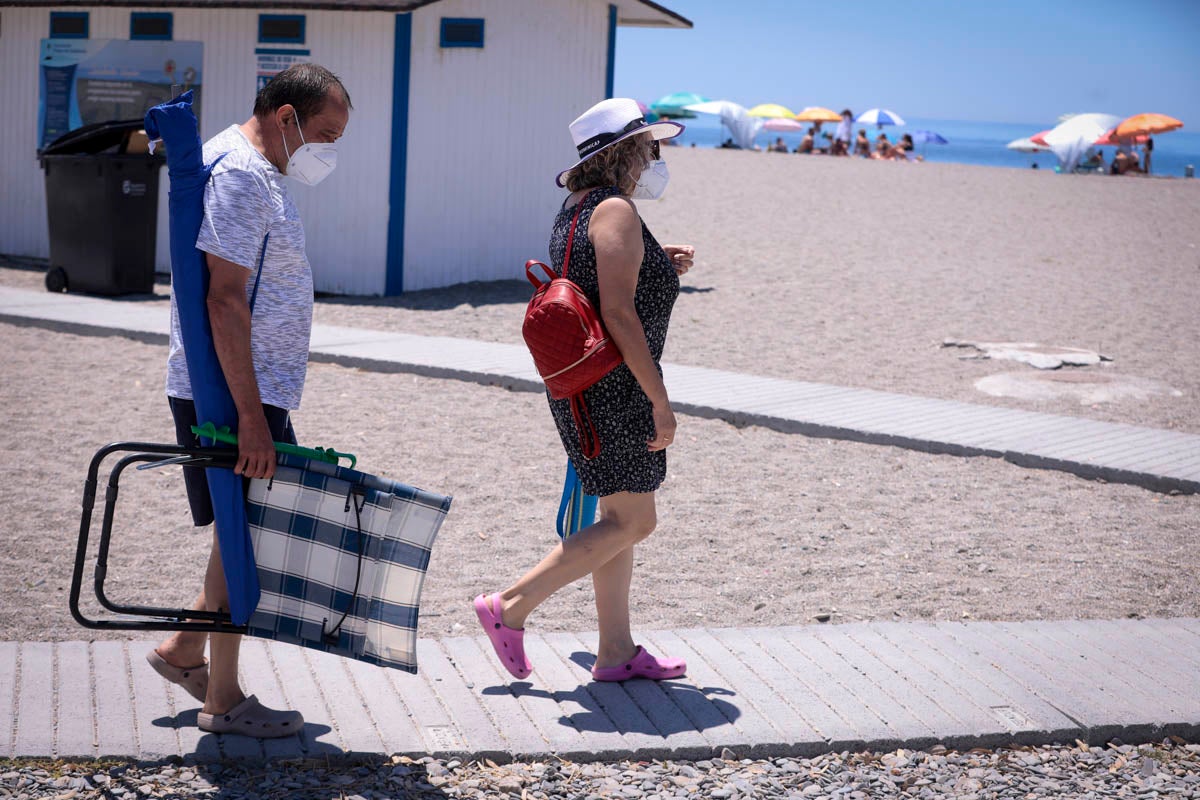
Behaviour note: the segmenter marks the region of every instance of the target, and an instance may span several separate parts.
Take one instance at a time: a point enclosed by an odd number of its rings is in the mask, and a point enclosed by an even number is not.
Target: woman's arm
[[[598,281],[603,321],[610,336],[620,351],[628,367],[652,404],[656,436],[647,444],[650,451],[665,449],[674,437],[676,423],[665,386],[648,348],[643,327],[636,311],[634,299],[644,252],[640,219],[632,202],[626,198],[613,197],[602,201],[593,212],[589,226],[589,237],[596,252]]]

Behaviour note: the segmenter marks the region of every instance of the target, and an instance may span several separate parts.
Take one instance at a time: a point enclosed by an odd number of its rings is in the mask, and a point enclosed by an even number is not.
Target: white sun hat
[[[569,128],[580,159],[577,163],[559,173],[556,178],[557,185],[563,187],[566,174],[606,148],[637,134],[650,133],[655,140],[674,138],[684,131],[684,125],[666,120],[647,123],[636,101],[628,98],[612,98],[600,102],[590,108],[570,124]]]

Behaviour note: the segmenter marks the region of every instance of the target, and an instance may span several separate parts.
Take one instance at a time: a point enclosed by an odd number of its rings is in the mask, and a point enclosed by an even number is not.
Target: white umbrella
[[[874,108],[861,114],[855,119],[856,123],[881,126],[886,125],[906,125],[905,121],[897,114],[886,109]]]
[[[1049,147],[1037,144],[1029,137],[1023,137],[1012,141],[1006,145],[1007,149],[1030,153],[1046,151],[1050,149]]]
[[[718,100],[686,105],[684,109],[698,113],[714,114],[720,117],[721,121],[730,132],[734,143],[745,150],[753,147],[755,137],[763,125],[763,120],[749,115],[747,109],[734,102],[725,100]]]
[[[1086,113],[1072,116],[1042,136],[1059,161],[1061,172],[1069,173],[1077,166],[1083,155],[1096,141],[1122,122],[1121,118],[1110,114],[1096,113]]]

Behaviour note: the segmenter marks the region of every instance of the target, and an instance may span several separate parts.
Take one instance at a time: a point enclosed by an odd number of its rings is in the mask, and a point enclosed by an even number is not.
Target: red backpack
[[[544,263],[533,260],[526,262],[526,275],[536,290],[527,307],[522,329],[523,337],[531,353],[536,368],[554,399],[569,398],[572,414],[579,434],[581,450],[585,458],[594,458],[601,453],[601,442],[581,394],[622,363],[623,359],[616,345],[609,337],[596,310],[581,289],[567,277],[575,231],[586,197],[579,202],[570,227],[561,278]],[[542,281],[533,271],[539,266],[552,280]]]

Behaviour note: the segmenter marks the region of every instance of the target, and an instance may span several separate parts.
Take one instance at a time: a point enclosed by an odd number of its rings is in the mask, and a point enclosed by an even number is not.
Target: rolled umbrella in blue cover
[[[206,305],[210,277],[203,254],[195,245],[202,221],[205,187],[215,163],[205,165],[197,120],[192,108],[193,91],[188,91],[170,101],[149,109],[144,120],[148,138],[164,142],[170,187],[169,202],[170,247],[173,290],[198,420],[237,431],[237,412],[216,353]],[[229,469],[209,468],[207,475],[229,598],[232,623],[244,625],[259,603],[260,591],[246,515],[242,478]],[[216,444],[210,440],[203,440],[206,445]]]
[[[598,501],[598,497],[585,494],[573,464],[568,459],[562,496],[556,522],[557,534],[564,540],[573,534],[594,523]]]

